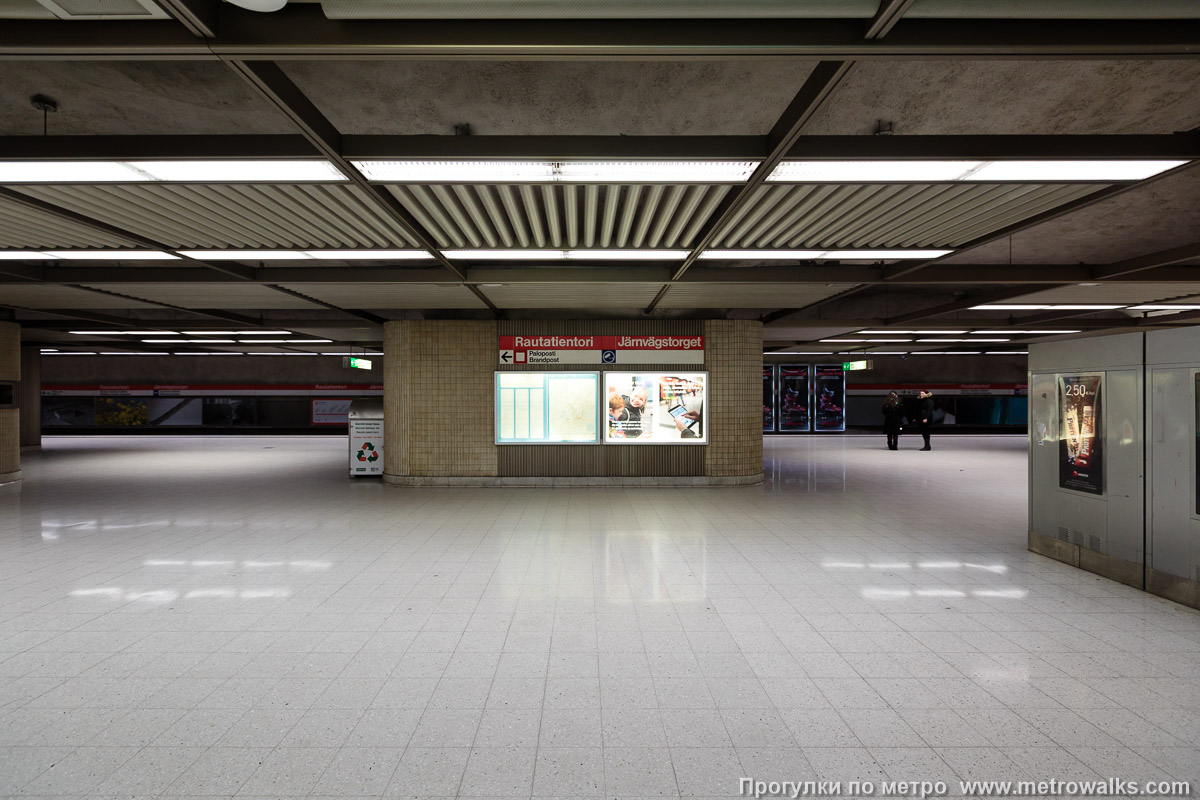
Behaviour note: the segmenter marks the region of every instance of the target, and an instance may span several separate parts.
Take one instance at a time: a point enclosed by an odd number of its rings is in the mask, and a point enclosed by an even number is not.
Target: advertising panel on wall
[[[816,365],[814,375],[814,395],[816,406],[814,418],[814,430],[819,431],[841,432],[845,430],[845,374],[842,364],[835,365]]]
[[[781,365],[779,383],[779,431],[784,432],[806,432],[810,430],[810,393],[809,386],[810,370],[807,365]]]
[[[706,394],[707,372],[605,372],[604,377],[606,401],[605,442],[609,444],[707,444]]]
[[[594,444],[600,442],[599,372],[495,372],[495,427],[497,444]]]
[[[1075,375],[1059,375],[1058,380],[1059,460],[1059,487],[1098,495],[1103,494],[1103,439],[1101,403],[1102,373]]]
[[[769,433],[775,431],[775,398],[774,365],[763,365],[763,433]]]
[[[320,398],[311,400],[311,420],[313,425],[332,425],[347,424],[351,401],[349,398]]]

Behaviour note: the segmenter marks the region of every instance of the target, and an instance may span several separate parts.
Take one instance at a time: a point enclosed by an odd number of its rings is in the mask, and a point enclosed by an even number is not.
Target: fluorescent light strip
[[[988,304],[971,307],[971,310],[998,311],[1027,310],[1116,310],[1126,308],[1126,305],[1096,304]]]
[[[247,159],[241,160],[121,161],[0,161],[0,183],[17,184],[67,183],[71,184],[184,182],[207,183],[252,183],[344,182],[349,179],[326,160],[279,160]]]
[[[1044,335],[1067,334],[1074,334],[1081,333],[1081,330],[1067,330],[975,330],[970,333],[977,335]]]
[[[864,343],[868,340],[857,338],[830,338],[818,340],[822,343],[835,343],[839,344],[852,343]]]
[[[420,260],[434,258],[429,252],[422,250],[187,250],[178,252],[188,258],[203,260],[257,260],[261,261],[282,260]]]
[[[147,335],[151,336],[160,335],[179,335],[168,331],[157,331],[153,330],[135,331],[98,331],[69,331],[69,333],[76,335]]]
[[[100,352],[99,355],[112,356],[123,356],[127,355],[144,356],[148,356],[169,355],[168,353],[159,351],[151,352],[145,352],[125,351],[111,352]]]
[[[72,260],[76,261],[153,260],[177,260],[177,256],[161,251],[129,250],[53,250],[49,251],[0,251],[0,260]]]
[[[977,338],[973,339],[965,338],[949,338],[939,339],[924,338],[916,340],[920,343],[1002,343],[1012,341],[1008,338],[985,338],[981,339]]]
[[[914,351],[909,354],[912,355],[976,355],[983,354],[979,351]]]
[[[1064,182],[1068,183],[1140,181],[1188,162],[1179,160],[1074,160],[1008,160],[986,161],[950,160],[868,161],[784,161],[767,177],[767,182],[790,183],[880,183],[1007,182]]]
[[[926,259],[937,258],[955,252],[950,249],[924,249],[912,250],[890,249],[836,250],[727,250],[707,250],[700,254],[699,260],[820,260],[883,260]]]
[[[332,343],[331,339],[269,339],[265,340],[249,339],[240,339],[237,343],[257,345],[274,344],[305,344]]]
[[[1129,310],[1150,311],[1191,311],[1200,310],[1200,305],[1177,305],[1155,304],[1142,305],[1128,306]]]
[[[988,351],[983,354],[990,355],[1017,355],[1021,354],[1028,355],[1028,351]]]
[[[906,335],[904,334],[945,335],[965,334],[969,331],[963,330],[861,330],[856,333],[861,334]]]
[[[230,344],[237,342],[231,339],[164,339],[156,338],[154,339],[141,339],[142,343],[167,344]]]
[[[674,261],[683,259],[691,252],[687,250],[647,249],[611,250],[595,249],[535,250],[445,250],[444,256],[452,259],[475,260],[640,260],[651,260]]]
[[[560,161],[436,161],[352,160],[353,164],[371,181],[406,183],[592,183],[615,182],[644,183],[744,183],[759,165],[759,161]]]
[[[178,351],[173,354],[179,356],[240,356],[244,353],[231,351],[214,351],[210,352],[202,351]]]

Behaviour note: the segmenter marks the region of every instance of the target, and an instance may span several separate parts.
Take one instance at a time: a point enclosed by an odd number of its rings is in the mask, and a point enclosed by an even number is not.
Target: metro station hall
[[[1200,1],[1163,0],[0,0],[0,800],[558,800],[1200,797]]]

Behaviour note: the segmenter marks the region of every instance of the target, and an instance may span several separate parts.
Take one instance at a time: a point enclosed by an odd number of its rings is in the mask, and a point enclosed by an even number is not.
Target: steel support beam
[[[341,135],[341,154],[347,159],[467,160],[472,159],[555,160],[585,159],[610,160],[759,160],[772,152],[768,136],[525,136]],[[785,156],[789,159],[820,160],[875,160],[942,159],[988,160],[1061,158],[1200,159],[1200,131],[1173,134],[1085,135],[915,135],[895,136],[815,135],[799,137]],[[306,158],[322,155],[307,137],[298,134],[215,135],[0,136],[0,160],[80,160]]]
[[[220,0],[157,0],[158,4],[169,14],[186,28],[193,36],[208,39],[217,38],[219,27],[219,16]]]
[[[1092,277],[1096,280],[1109,280],[1130,275],[1189,260],[1200,258],[1200,241],[1099,267],[1093,268]]]
[[[881,39],[889,33],[915,0],[880,0],[879,8],[874,16],[868,24],[864,39],[873,40]]]
[[[797,18],[753,19],[545,19],[532,26],[527,20],[329,20],[317,4],[294,4],[271,14],[257,14],[221,3],[215,37],[201,38],[174,21],[61,22],[36,20],[7,20],[0,35],[0,58],[38,59],[171,59],[210,60],[218,57],[254,60],[377,59],[432,58],[525,60],[592,59],[686,60],[771,57],[822,60],[904,59],[1193,58],[1200,43],[1200,23],[1195,20],[1114,20],[1040,19],[1035,26],[1021,19],[906,19],[883,39],[863,37],[883,20]]]

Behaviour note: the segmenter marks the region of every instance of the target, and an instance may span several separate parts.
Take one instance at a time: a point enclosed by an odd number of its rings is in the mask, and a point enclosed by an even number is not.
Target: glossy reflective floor
[[[51,438],[43,454],[25,458],[25,483],[0,489],[0,796],[155,797],[736,797],[740,780],[944,780],[959,795],[958,779],[1200,779],[1200,613],[1025,552],[1025,439],[942,437],[924,454],[910,436],[892,453],[879,438],[769,438],[766,485],[715,489],[396,489],[344,478],[344,440],[333,438]]]

